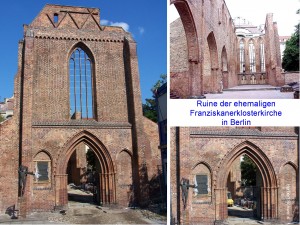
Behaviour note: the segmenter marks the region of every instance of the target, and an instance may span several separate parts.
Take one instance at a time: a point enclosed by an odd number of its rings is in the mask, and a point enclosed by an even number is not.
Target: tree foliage
[[[143,115],[154,122],[157,122],[157,117],[156,104],[155,99],[151,98],[152,99],[145,99],[146,103],[142,105],[143,109]]]
[[[253,162],[249,156],[245,155],[244,154],[243,160],[241,163],[241,169],[242,179],[244,183],[245,186],[256,186],[256,179],[257,167],[254,162]]]
[[[167,82],[167,75],[165,74],[161,74],[160,77],[160,79],[155,83],[151,89],[152,93],[153,93],[153,97],[155,97],[155,95],[154,95],[156,90],[160,87],[165,83]]]
[[[145,99],[145,104],[142,105],[143,111],[143,115],[148,118],[154,122],[157,122],[157,111],[156,107],[155,94],[156,90],[160,87],[165,83],[166,83],[167,77],[167,75],[166,74],[162,74],[161,76],[160,74],[160,79],[155,83],[151,89],[152,93],[153,93],[152,98],[149,98]]]
[[[90,149],[89,148],[86,154],[87,163],[88,165],[86,166],[94,171],[95,169],[96,171],[96,162],[97,158],[94,152],[95,151],[93,151]]]
[[[0,117],[0,123],[4,121],[5,119],[1,114]]]
[[[299,24],[300,26],[299,22],[298,25],[296,27],[296,31],[286,43],[286,49],[285,47],[282,63],[282,67],[287,71],[299,71]],[[299,10],[297,10],[297,14],[299,14]]]

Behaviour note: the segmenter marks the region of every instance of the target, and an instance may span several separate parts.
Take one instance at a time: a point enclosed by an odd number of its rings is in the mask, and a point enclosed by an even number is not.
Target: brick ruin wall
[[[233,21],[224,0],[210,1],[194,1],[192,5],[187,1],[183,2],[174,0],[170,2],[176,6],[181,17],[170,24],[170,91],[176,94],[182,98],[186,98],[195,94],[191,89],[192,75],[200,76],[197,80],[195,86],[203,86],[200,88],[202,93],[214,93],[220,91],[220,82],[222,82],[224,89],[236,86],[241,84],[241,77],[237,75],[240,73],[239,56],[239,38],[235,35]],[[261,37],[264,43],[265,51],[266,78],[261,79],[261,74],[254,75],[257,77],[255,84],[270,84],[275,86],[279,86],[283,85],[283,77],[280,72],[281,64],[280,58],[278,28],[276,22],[273,22],[273,18],[272,14],[268,14],[266,18],[265,36]],[[253,37],[255,47],[256,61],[256,71],[261,72],[259,50],[260,48],[259,43],[260,37]],[[192,68],[191,55],[193,51],[198,51],[195,47],[198,43],[199,63],[196,70]],[[249,62],[248,45],[245,46],[246,72],[249,72],[250,67]],[[197,39],[197,43],[190,34],[193,22],[195,24],[194,35]],[[222,52],[225,47],[227,59],[223,61]],[[184,18],[188,11],[191,15],[190,22]],[[209,40],[212,33],[214,41]],[[225,61],[227,65],[227,69],[223,65]],[[187,41],[189,37],[192,41]],[[247,79],[250,81],[250,75]]]
[[[285,222],[291,222],[295,216],[295,208],[299,201],[299,194],[297,190],[299,186],[298,176],[299,160],[298,134],[295,133],[295,128],[289,127],[285,128],[269,127],[262,127],[259,133],[264,134],[264,137],[252,136],[250,134],[245,136],[237,135],[233,135],[234,129],[240,129],[239,134],[249,132],[238,128],[222,128],[218,127],[178,128],[171,128],[170,144],[171,152],[170,166],[171,170],[171,181],[172,215],[175,220],[179,219],[184,223],[189,223],[212,224],[219,216],[220,211],[216,208],[222,203],[216,197],[217,180],[218,174],[223,171],[230,171],[232,164],[220,166],[234,148],[242,143],[248,142],[253,144],[265,154],[270,162],[275,172],[278,188],[278,219]],[[210,184],[208,190],[212,190],[208,195],[193,195],[193,188],[189,189],[187,205],[185,210],[183,207],[181,187],[177,185],[183,177],[190,180],[190,184],[194,184],[194,178],[195,174],[210,174],[209,179]],[[284,133],[287,137],[279,137]],[[198,136],[197,133],[207,133]],[[222,210],[227,210],[227,205]],[[272,136],[278,133],[278,137]],[[272,197],[276,198],[277,195]]]
[[[52,211],[58,200],[59,184],[55,177],[59,171],[61,159],[74,137],[83,132],[87,134],[85,138],[96,137],[108,152],[113,163],[113,167],[115,174],[115,193],[116,203],[128,206],[129,184],[139,185],[139,177],[146,174],[141,174],[140,167],[143,163],[148,167],[149,177],[154,176],[156,169],[156,165],[161,164],[157,157],[158,143],[157,124],[144,119],[142,115],[136,45],[130,34],[119,27],[103,27],[94,21],[99,21],[99,10],[76,7],[69,7],[54,5],[47,5],[30,25],[24,27],[24,40],[19,42],[19,56],[18,71],[15,84],[15,117],[5,122],[0,125],[1,134],[0,138],[1,142],[0,151],[5,153],[1,159],[0,164],[2,179],[7,180],[11,187],[0,190],[0,212],[3,213],[10,205],[18,203],[18,170],[19,162],[29,167],[29,171],[35,171],[34,159],[41,152],[46,152],[51,161],[51,174],[50,183],[43,185],[33,182],[32,175],[28,177],[22,204],[25,204],[26,211]],[[69,97],[69,57],[76,46],[88,49],[93,57],[95,77],[94,89],[95,109],[95,117],[93,121],[70,120]],[[147,192],[147,184],[138,188],[139,192]],[[57,12],[59,20],[56,24],[53,17]],[[19,149],[23,157],[19,158]],[[22,136],[18,136],[22,130]]]

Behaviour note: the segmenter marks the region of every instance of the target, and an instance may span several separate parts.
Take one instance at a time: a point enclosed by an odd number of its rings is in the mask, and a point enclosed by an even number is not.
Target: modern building
[[[0,102],[0,115],[1,115],[6,119],[13,116],[14,102],[14,96],[10,98],[6,98],[5,97],[4,102]]]
[[[162,167],[164,186],[164,191],[166,194],[167,188],[167,145],[168,147],[167,140],[167,98],[168,100],[167,91],[167,83],[166,83],[161,86],[161,87],[157,89],[156,94],[157,113],[158,117],[158,125],[159,131],[160,143],[159,148],[161,152]]]

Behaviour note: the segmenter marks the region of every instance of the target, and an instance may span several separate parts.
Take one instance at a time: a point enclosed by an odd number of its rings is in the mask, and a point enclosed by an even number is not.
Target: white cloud
[[[114,26],[119,26],[121,27],[126,31],[130,30],[129,29],[129,25],[127,23],[123,22],[111,22],[111,24],[109,25]]]
[[[100,23],[102,25],[109,25],[109,21],[107,20],[101,20]]]
[[[143,27],[138,27],[139,32],[142,36],[144,34],[145,30]]]
[[[123,22],[115,22],[103,19],[103,20],[100,21],[101,26],[102,25],[115,26],[117,26],[122,27],[125,31],[129,31],[129,25],[127,23]]]

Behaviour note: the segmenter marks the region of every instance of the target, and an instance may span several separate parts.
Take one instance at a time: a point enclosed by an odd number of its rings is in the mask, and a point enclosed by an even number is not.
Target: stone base
[[[186,99],[206,99],[206,96],[202,95],[200,96],[191,96]]]
[[[285,85],[280,88],[280,92],[293,92],[294,91],[292,87],[288,85]]]
[[[229,223],[223,220],[216,220],[214,223],[214,225],[229,225]]]
[[[18,205],[19,213],[18,217],[22,218],[26,218],[27,213],[27,209],[26,198],[24,197],[19,197],[18,200]]]

